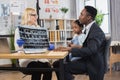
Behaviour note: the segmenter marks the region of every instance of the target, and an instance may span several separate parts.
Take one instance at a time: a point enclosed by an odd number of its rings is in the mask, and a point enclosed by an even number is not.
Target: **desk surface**
[[[20,52],[22,53],[0,53],[0,59],[24,59],[37,58],[43,58],[56,59],[62,59],[69,53],[67,52],[55,52],[51,51],[50,52],[40,53],[42,54],[38,53],[34,54],[36,53],[32,54],[27,54]]]

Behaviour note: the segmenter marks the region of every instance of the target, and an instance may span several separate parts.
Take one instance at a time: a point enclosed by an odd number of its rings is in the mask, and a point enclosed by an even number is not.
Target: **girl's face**
[[[33,25],[37,23],[37,19],[38,17],[36,13],[37,12],[33,12],[29,14],[30,18],[30,21],[28,21],[32,24],[30,25]]]
[[[82,32],[82,28],[80,26],[73,22],[72,25],[73,32],[76,34],[80,34]]]

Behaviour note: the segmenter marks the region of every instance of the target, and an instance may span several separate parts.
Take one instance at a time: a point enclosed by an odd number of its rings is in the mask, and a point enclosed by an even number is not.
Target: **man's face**
[[[87,25],[89,20],[90,20],[90,16],[89,16],[87,11],[85,10],[87,9],[83,9],[79,17],[81,23]]]

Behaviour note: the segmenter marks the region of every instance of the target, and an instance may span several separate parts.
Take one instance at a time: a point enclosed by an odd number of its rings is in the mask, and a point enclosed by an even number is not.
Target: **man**
[[[82,58],[65,64],[64,65],[65,73],[64,77],[65,75],[65,80],[72,80],[74,79],[72,75],[73,74],[80,74],[87,73],[89,77],[90,80],[103,80],[104,76],[104,66],[103,55],[104,51],[103,49],[104,47],[105,35],[98,25],[95,23],[95,19],[97,12],[97,11],[94,7],[90,6],[85,6],[81,13],[80,18],[79,16],[79,21],[80,19],[81,23],[85,25],[85,30],[86,38],[83,44],[83,47],[79,48],[81,49],[75,48],[66,48],[66,50],[69,50],[72,54],[73,57],[80,57]],[[53,65],[54,67],[58,67],[57,63],[56,61]]]

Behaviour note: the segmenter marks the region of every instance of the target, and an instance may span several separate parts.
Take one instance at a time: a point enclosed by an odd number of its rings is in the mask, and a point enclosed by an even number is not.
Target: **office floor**
[[[21,78],[25,75],[20,72],[14,71],[15,72],[9,71],[0,71],[0,80],[30,80],[30,75],[26,76],[27,77]],[[120,78],[120,71],[113,71],[111,76],[109,73],[109,72],[105,74],[105,76],[104,80],[119,80]],[[89,80],[88,77],[89,76],[83,75],[77,75],[76,77],[75,75],[75,80]],[[53,76],[52,80],[57,80],[54,72],[53,71]]]

